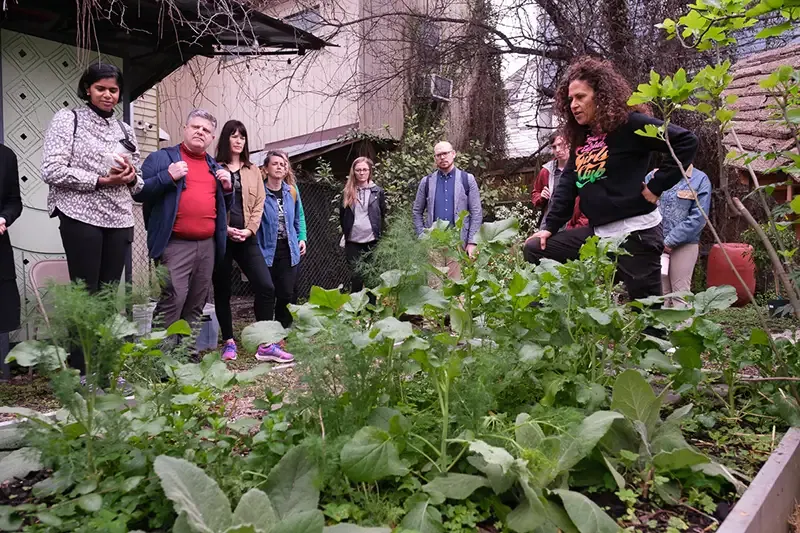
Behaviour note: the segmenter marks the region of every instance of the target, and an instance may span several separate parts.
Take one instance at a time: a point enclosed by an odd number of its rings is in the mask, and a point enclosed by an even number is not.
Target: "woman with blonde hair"
[[[340,221],[345,243],[345,255],[352,270],[351,279],[351,292],[357,292],[363,289],[363,281],[356,264],[370,253],[379,241],[385,224],[386,206],[384,190],[372,181],[373,161],[366,157],[359,157],[352,163],[347,182],[344,188],[342,205],[340,209]]]

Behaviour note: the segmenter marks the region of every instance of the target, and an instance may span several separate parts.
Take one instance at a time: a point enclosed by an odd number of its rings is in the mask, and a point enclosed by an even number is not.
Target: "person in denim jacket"
[[[268,303],[266,320],[276,320],[285,328],[290,328],[293,318],[288,308],[293,296],[301,253],[299,237],[300,230],[299,209],[300,200],[295,186],[287,183],[288,167],[286,158],[276,150],[267,153],[262,172],[266,194],[261,224],[256,235],[259,248],[266,263],[274,289],[273,296]],[[294,357],[277,344],[259,346],[256,358],[260,361],[283,363],[293,362]]]
[[[699,253],[699,243],[701,234],[706,222],[698,206],[698,201],[707,215],[709,213],[711,200],[711,186],[708,175],[693,167],[690,179],[691,189],[684,179],[661,195],[659,200],[664,236],[664,255],[662,259],[662,286],[664,295],[672,293],[690,291],[692,276]],[[664,304],[668,307],[685,307],[685,301],[681,298],[671,298]],[[649,182],[652,173],[646,178]]]

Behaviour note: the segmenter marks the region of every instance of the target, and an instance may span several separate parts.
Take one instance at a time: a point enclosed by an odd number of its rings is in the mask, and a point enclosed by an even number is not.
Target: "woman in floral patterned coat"
[[[61,236],[71,280],[83,280],[90,292],[97,292],[102,285],[119,282],[133,237],[132,195],[140,191],[143,185],[139,163],[140,156],[133,129],[114,117],[114,108],[118,104],[123,86],[122,72],[115,66],[96,62],[88,67],[79,81],[78,95],[88,105],[75,109],[62,109],[55,114],[45,136],[41,168],[43,181],[49,185],[48,208],[51,217],[59,217]],[[84,372],[83,356],[73,354],[70,364]]]

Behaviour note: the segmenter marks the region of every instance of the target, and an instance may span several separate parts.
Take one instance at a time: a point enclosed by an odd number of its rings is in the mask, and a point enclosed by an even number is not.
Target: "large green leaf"
[[[16,362],[21,366],[26,367],[30,367],[41,364],[49,370],[53,370],[63,366],[68,355],[64,349],[39,341],[23,341],[15,346],[6,356],[6,362]]]
[[[706,314],[712,311],[727,309],[737,301],[738,297],[734,287],[727,285],[712,287],[707,290],[696,295],[694,303],[694,307],[696,315]]]
[[[138,334],[138,325],[126,318],[125,316],[115,313],[106,324],[109,332],[112,336],[118,339],[123,339]]]
[[[422,490],[429,493],[437,492],[443,495],[447,498],[461,500],[468,498],[474,491],[482,487],[490,486],[488,479],[482,476],[457,473],[448,473],[437,477],[422,487]]]
[[[333,526],[328,526],[324,528],[324,533],[391,533],[391,528],[387,527],[364,527],[352,524],[341,523]]]
[[[503,472],[507,472],[511,467],[514,462],[514,458],[506,449],[489,445],[483,441],[477,440],[470,444],[469,450],[481,456],[486,463],[496,465],[502,468]]]
[[[235,524],[251,524],[257,528],[264,531],[268,531],[277,520],[277,515],[268,496],[260,490],[253,488],[243,495],[238,504],[233,514],[232,522]]]
[[[394,317],[387,317],[375,323],[375,327],[384,338],[388,338],[397,341],[403,341],[413,335],[413,329],[411,323],[401,321]]]
[[[103,500],[102,496],[96,493],[83,495],[77,500],[77,504],[84,510],[88,512],[98,512],[102,508]]]
[[[40,470],[44,467],[40,461],[40,452],[33,448],[26,447],[13,451],[0,461],[0,483],[13,478],[23,478],[31,472]]]
[[[630,420],[643,422],[650,433],[658,420],[661,403],[660,399],[656,396],[648,382],[636,370],[627,370],[618,376],[613,388],[611,408],[621,413]]]
[[[355,293],[351,293],[349,301],[344,305],[343,309],[348,312],[355,314],[359,313],[364,310],[369,302],[369,289],[365,288],[360,291]]]
[[[18,531],[22,526],[23,522],[23,518],[16,514],[15,507],[9,506],[0,506],[0,531]]]
[[[252,324],[244,328],[241,334],[241,339],[245,349],[250,352],[255,352],[260,344],[274,344],[284,339],[288,333],[288,330],[284,329],[280,323],[276,321],[260,321]]]
[[[236,373],[235,376],[238,384],[249,384],[255,381],[260,376],[270,373],[272,370],[272,365],[266,364],[259,364],[245,371]]]
[[[318,306],[322,308],[333,310],[338,310],[351,300],[350,294],[343,294],[337,289],[327,290],[317,286],[313,286],[311,289],[308,301],[310,304]]]
[[[551,528],[554,533],[580,533],[562,506],[546,498],[545,497],[542,501],[544,508],[545,514],[548,520],[554,527]]]
[[[406,418],[397,410],[386,407],[378,407],[373,410],[368,419],[368,424],[393,434],[399,434],[404,433],[409,429],[410,424]]]
[[[263,530],[257,530],[254,525],[249,524],[240,525],[232,526],[226,529],[223,533],[262,533]]]
[[[415,287],[409,291],[401,293],[400,297],[401,305],[407,314],[412,315],[423,315],[425,306],[430,306],[440,310],[447,308],[449,302],[442,294],[441,292],[425,285],[421,286]]]
[[[433,506],[430,499],[425,497],[417,497],[415,501],[402,521],[400,525],[400,529],[414,531],[418,533],[442,533],[444,529],[443,530],[441,513]]]
[[[203,470],[191,463],[183,459],[161,455],[157,457],[154,463],[154,469],[161,481],[162,488],[167,498],[173,501],[176,513],[186,513],[186,517],[189,524],[195,531],[202,533],[216,533],[223,531],[231,525],[232,515],[230,504],[225,495],[214,480],[207,476]]]
[[[668,452],[663,452],[655,454],[653,458],[653,462],[656,468],[661,471],[671,471],[678,470],[700,464],[710,462],[705,455],[690,448],[683,448]]]
[[[478,455],[468,457],[468,462],[486,475],[494,492],[498,494],[504,493],[511,488],[517,478],[516,474],[512,470],[516,460],[504,449],[491,446],[482,441],[475,441],[470,444],[470,450]]]
[[[378,428],[369,426],[361,429],[353,437],[342,449],[340,456],[343,472],[353,481],[371,482],[390,476],[401,476],[408,473],[408,469],[400,460],[398,450],[389,433]]]
[[[485,243],[492,243],[507,244],[517,235],[519,228],[519,222],[515,217],[494,222],[488,222],[483,224],[477,234],[476,243],[480,244]]]
[[[186,336],[190,336],[192,332],[190,324],[185,320],[181,319],[170,325],[166,331],[167,336],[177,335]]]
[[[583,420],[578,427],[561,437],[562,443],[561,452],[558,462],[558,472],[565,472],[569,470],[589,454],[608,431],[614,421],[623,418],[622,414],[609,411],[598,411]]]
[[[565,509],[570,518],[580,533],[619,533],[621,529],[612,518],[607,515],[599,506],[585,496],[579,493],[567,490],[556,490],[552,491],[561,498]]]
[[[693,471],[700,472],[708,476],[717,476],[722,477],[731,483],[736,488],[737,494],[741,495],[746,490],[747,486],[746,484],[734,477],[730,470],[723,465],[713,462],[708,462],[695,465],[692,468]]]
[[[546,511],[541,496],[537,492],[532,489],[527,481],[523,481],[522,484],[524,497],[520,504],[507,515],[506,520],[507,524],[511,530],[520,533],[530,532],[535,530],[547,522],[547,518]]]
[[[315,510],[310,510],[291,515],[286,517],[276,524],[268,533],[322,533],[325,521],[322,512]]]
[[[319,501],[319,490],[315,484],[319,469],[309,456],[306,447],[295,447],[285,454],[274,468],[269,473],[264,489],[278,516],[282,519],[290,515],[316,509]]]
[[[530,416],[526,413],[520,413],[515,420],[515,441],[521,446],[525,448],[536,448],[545,437],[545,435],[541,428],[536,422],[531,420]]]

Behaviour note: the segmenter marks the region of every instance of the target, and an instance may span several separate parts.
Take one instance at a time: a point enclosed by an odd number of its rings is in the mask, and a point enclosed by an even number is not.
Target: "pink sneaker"
[[[237,347],[235,341],[230,340],[225,342],[222,353],[221,357],[223,361],[232,361],[237,359]]]
[[[293,355],[285,351],[276,343],[275,344],[265,345],[260,345],[255,356],[258,361],[262,361],[280,363],[290,363],[294,361]]]

